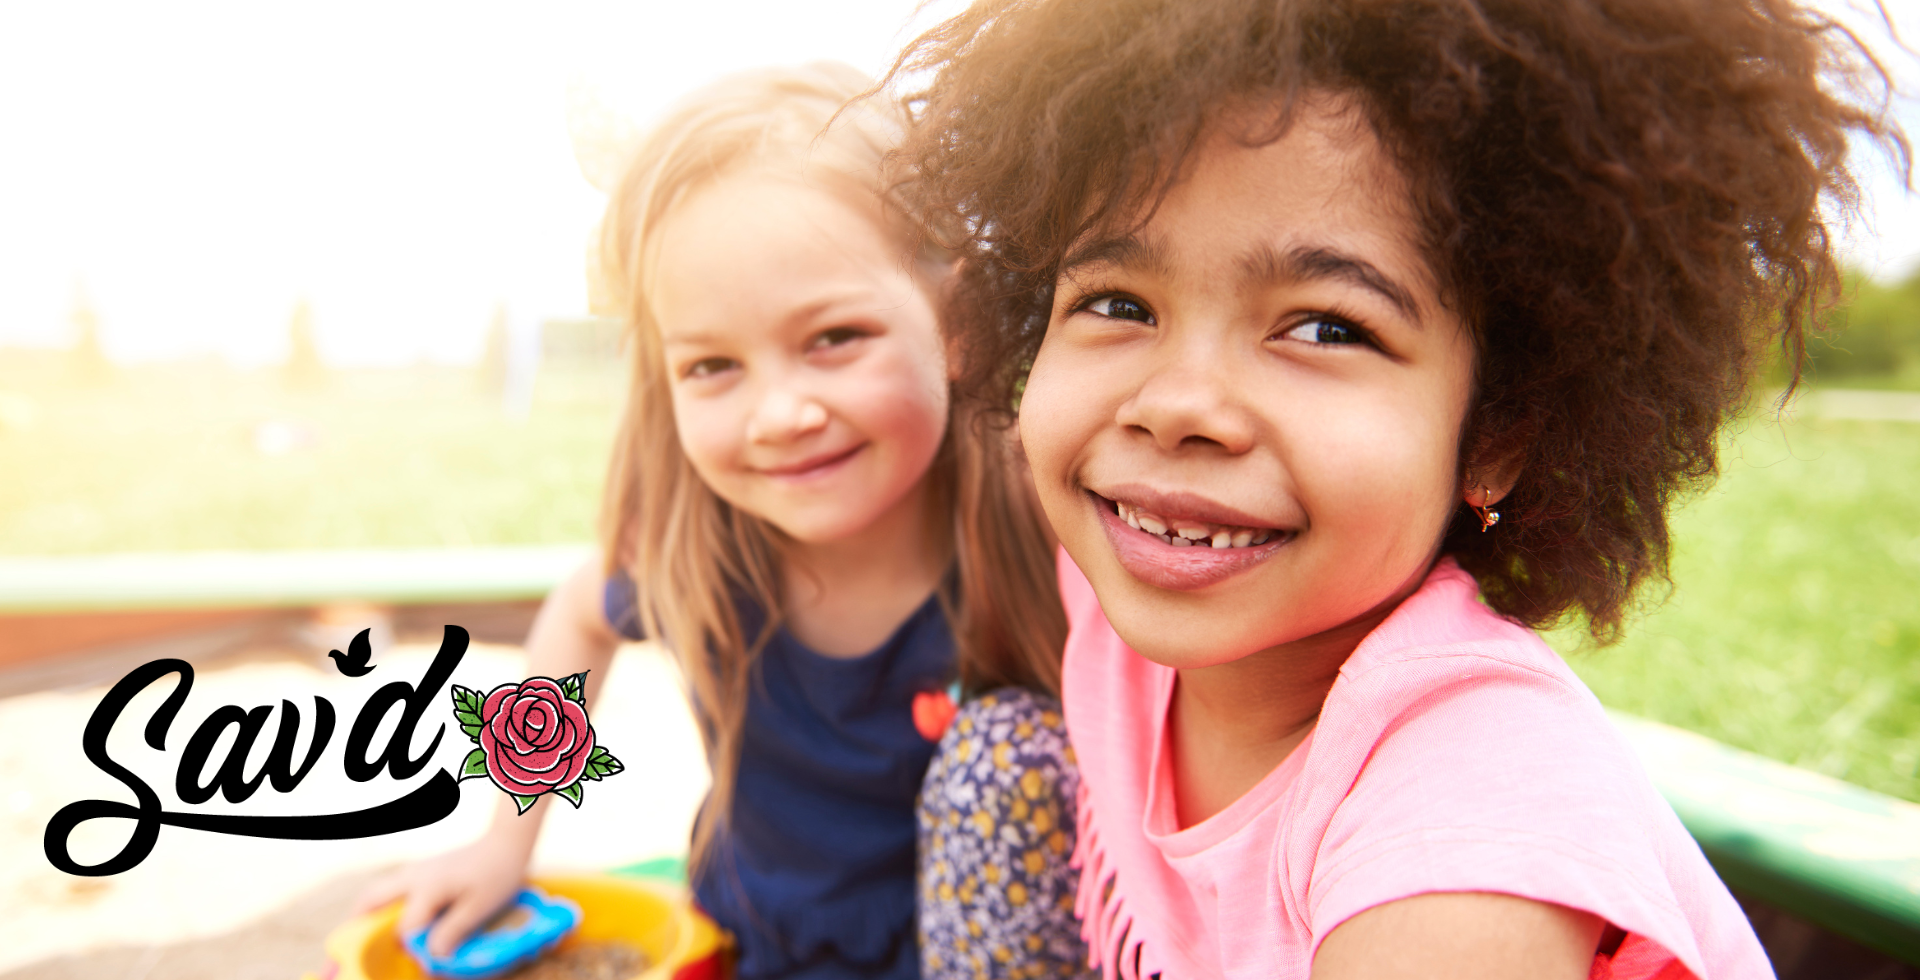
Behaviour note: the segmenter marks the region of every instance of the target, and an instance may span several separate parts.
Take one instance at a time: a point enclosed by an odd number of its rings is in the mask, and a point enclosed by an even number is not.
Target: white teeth
[[[1177,524],[1123,502],[1115,501],[1116,513],[1131,527],[1158,538],[1162,542],[1176,547],[1209,546],[1214,549],[1246,547],[1265,543],[1279,533],[1269,529],[1259,529],[1187,522]]]

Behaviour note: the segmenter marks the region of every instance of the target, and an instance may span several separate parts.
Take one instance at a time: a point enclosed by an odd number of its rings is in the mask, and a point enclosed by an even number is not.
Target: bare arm
[[[1588,975],[1605,922],[1600,917],[1566,907],[1502,894],[1460,892],[1419,895],[1366,910],[1337,927],[1323,941],[1313,963],[1312,980],[1584,980]]]
[[[506,795],[499,796],[488,831],[472,844],[413,864],[375,882],[361,897],[356,910],[363,912],[401,898],[407,902],[398,926],[404,936],[437,919],[427,946],[435,955],[446,955],[517,893],[522,883],[548,804],[544,798],[521,816]],[[605,579],[597,557],[579,568],[548,595],[536,617],[527,639],[528,675],[558,678],[587,670],[586,696],[592,705],[621,638],[606,624],[602,607]]]

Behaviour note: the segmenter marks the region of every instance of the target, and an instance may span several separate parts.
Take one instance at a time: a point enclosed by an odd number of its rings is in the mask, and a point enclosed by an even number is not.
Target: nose
[[[1119,407],[1115,421],[1126,429],[1146,435],[1164,452],[1208,447],[1236,456],[1251,450],[1256,440],[1255,419],[1240,397],[1241,390],[1227,359],[1227,353],[1201,341],[1168,341],[1160,359],[1131,396]]]
[[[804,392],[777,384],[770,387],[760,399],[748,422],[747,437],[750,442],[761,444],[778,444],[788,442],[820,430],[826,426],[829,417],[824,405]]]

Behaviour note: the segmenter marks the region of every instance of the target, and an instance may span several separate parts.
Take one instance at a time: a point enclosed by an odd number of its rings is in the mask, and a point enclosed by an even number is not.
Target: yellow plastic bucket
[[[725,934],[687,900],[684,890],[653,882],[606,875],[558,875],[533,878],[531,883],[550,894],[578,902],[583,914],[580,926],[561,946],[578,941],[625,941],[642,948],[652,966],[629,980],[725,980],[729,975]],[[396,928],[401,906],[396,903],[344,923],[329,935],[325,947],[330,963],[315,980],[430,980],[401,945]]]

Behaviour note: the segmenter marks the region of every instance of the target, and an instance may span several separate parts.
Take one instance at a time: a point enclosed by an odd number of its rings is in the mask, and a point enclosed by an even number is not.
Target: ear
[[[1476,461],[1468,464],[1463,473],[1460,497],[1470,506],[1485,507],[1499,502],[1510,493],[1524,466],[1518,452],[1490,461]]]

